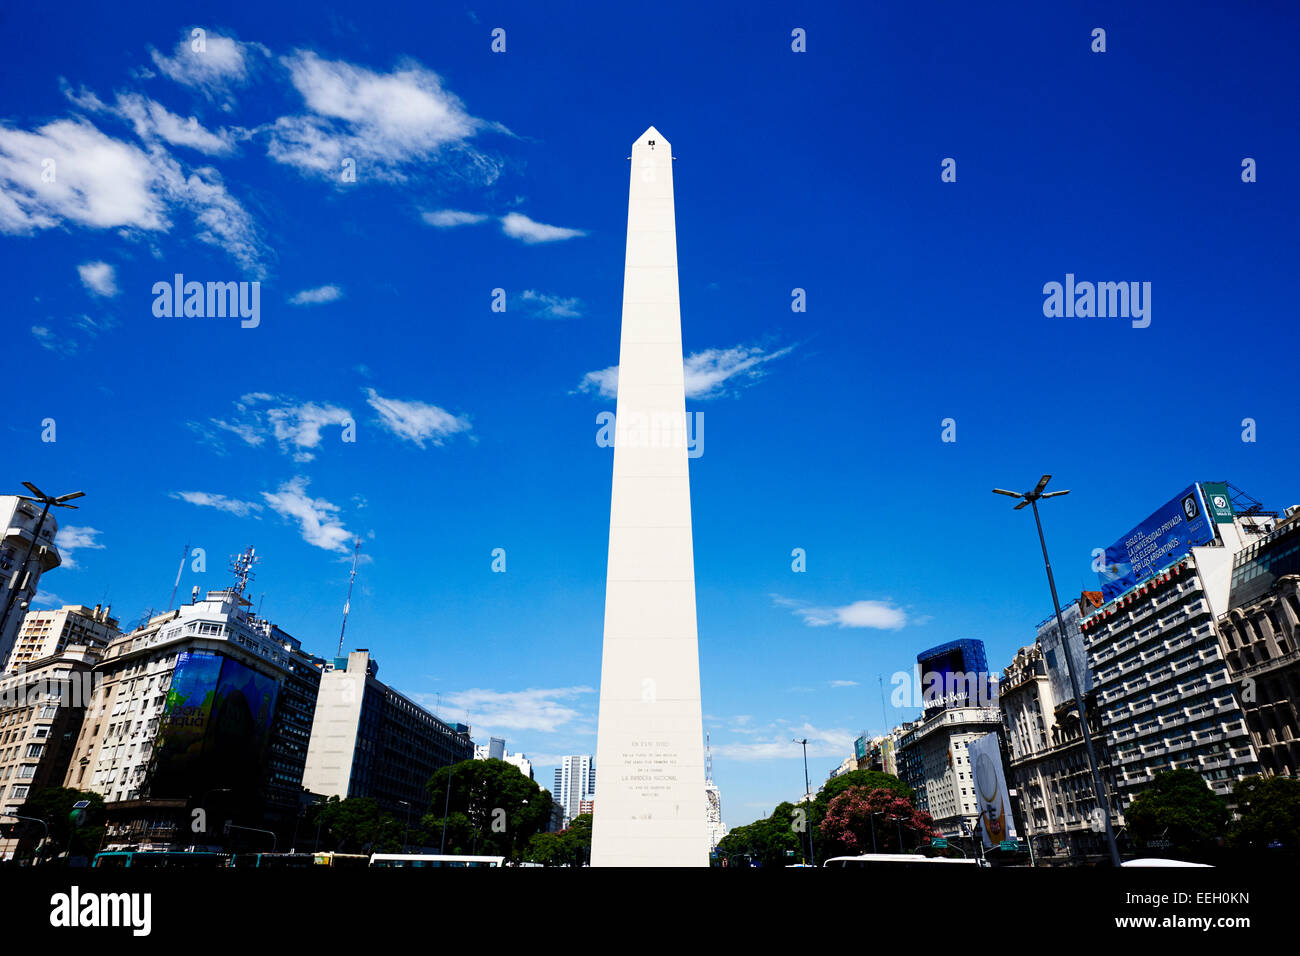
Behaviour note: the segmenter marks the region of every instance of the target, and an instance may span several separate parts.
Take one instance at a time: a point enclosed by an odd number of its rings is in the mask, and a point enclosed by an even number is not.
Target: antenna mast
[[[230,567],[230,571],[235,577],[235,586],[229,589],[233,596],[244,601],[244,603],[252,604],[243,597],[245,592],[254,575],[253,567],[260,559],[255,556],[255,550],[252,546],[237,555],[233,556]]]
[[[169,603],[167,609],[169,611],[173,608],[178,587],[190,549],[190,544],[187,540],[184,550],[182,558],[178,567],[178,571]]]
[[[343,657],[344,638],[350,607],[350,601],[356,576],[361,543],[361,538],[357,537],[354,542],[354,556],[350,575],[347,599],[344,610],[337,657]]]
[[[710,738],[710,733],[706,730],[706,785],[713,785],[712,768],[712,762]]]

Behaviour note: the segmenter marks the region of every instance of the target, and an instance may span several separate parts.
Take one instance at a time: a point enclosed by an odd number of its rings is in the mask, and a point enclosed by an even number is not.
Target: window
[[[37,767],[34,765],[27,764],[19,767],[18,776],[19,779],[30,779],[34,778]]]
[[[45,744],[33,743],[28,745],[27,751],[25,756],[28,758],[41,758]]]
[[[26,785],[15,785],[11,795],[11,799],[26,799],[30,791],[30,787]]]

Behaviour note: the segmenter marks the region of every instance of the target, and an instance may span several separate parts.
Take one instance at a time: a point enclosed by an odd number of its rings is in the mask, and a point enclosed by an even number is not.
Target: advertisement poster
[[[998,845],[1003,841],[1017,839],[1007,786],[1003,769],[997,733],[993,732],[970,742],[967,748],[979,809],[979,826],[985,848],[991,848]]]
[[[1191,548],[1209,543],[1215,539],[1215,531],[1199,486],[1194,483],[1167,503],[1105,551],[1105,568],[1099,575],[1105,602],[1109,601],[1187,553]]]

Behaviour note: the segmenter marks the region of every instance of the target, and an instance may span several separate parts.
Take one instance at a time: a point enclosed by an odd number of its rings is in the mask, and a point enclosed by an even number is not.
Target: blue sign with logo
[[[1187,553],[1193,547],[1206,544],[1214,540],[1215,532],[1199,485],[1193,484],[1158,510],[1105,551],[1105,568],[1100,574],[1104,601],[1109,601]]]

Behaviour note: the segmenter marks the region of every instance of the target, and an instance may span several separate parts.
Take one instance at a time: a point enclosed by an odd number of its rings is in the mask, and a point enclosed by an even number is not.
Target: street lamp
[[[807,822],[809,861],[811,865],[815,866],[815,857],[813,849],[812,828],[811,814],[812,808],[810,780],[808,772],[807,756],[806,749],[808,742],[807,738],[794,738],[791,742],[802,744],[803,752],[805,776],[805,801],[808,805],[809,820]]]
[[[56,497],[44,494],[32,482],[22,482],[24,486],[32,492],[32,496],[20,495],[19,499],[43,503],[43,508],[20,567],[10,581],[9,595],[0,618],[0,638],[5,632],[6,626],[20,587],[24,582],[29,560],[36,544],[50,508],[57,507],[77,510],[78,506],[66,504],[67,501],[83,497],[85,493],[80,491]]]
[[[406,818],[404,831],[403,848],[403,853],[407,852],[408,846],[410,809],[411,805],[407,800],[399,800],[397,804],[406,806]]]
[[[1104,792],[1092,741],[1086,707],[1074,667],[1070,664],[1067,644],[1064,664],[1068,673],[1079,714],[1086,752],[1093,780],[1095,794],[1102,814],[1109,851],[1113,865],[1119,867],[1121,862],[1112,827],[1109,805]],[[1064,645],[1067,638],[1037,505],[1038,500],[1064,495],[1069,491],[1044,492],[1052,476],[1044,474],[1031,492],[1020,493],[994,488],[993,493],[1021,499],[1013,510],[1019,510],[1028,505],[1032,506],[1050,588],[1059,635]]]
[[[44,819],[20,815],[13,813],[2,813],[0,816],[12,817],[19,820],[42,823],[45,835],[41,845],[43,846],[49,843],[49,830],[47,822]]]

